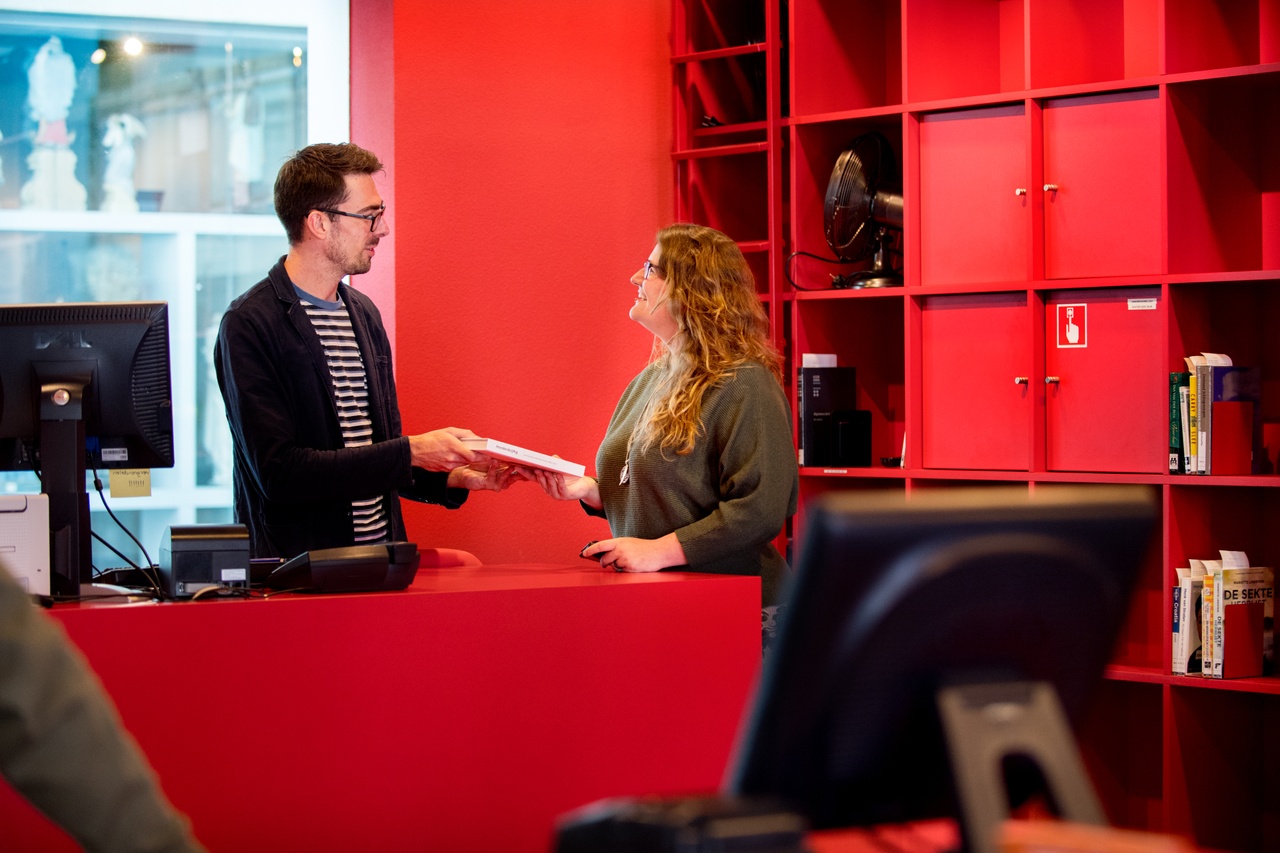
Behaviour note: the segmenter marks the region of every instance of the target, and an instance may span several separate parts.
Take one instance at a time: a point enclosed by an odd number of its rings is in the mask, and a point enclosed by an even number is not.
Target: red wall
[[[389,168],[382,191],[392,199],[391,226],[396,235],[394,280],[397,374],[406,433],[456,425],[594,467],[595,452],[617,397],[648,357],[651,337],[625,317],[634,297],[628,278],[652,249],[655,231],[672,217],[670,0],[470,0],[464,3],[422,3],[417,0],[352,0],[352,138],[378,148]],[[405,503],[410,535],[421,545],[465,548],[489,563],[572,559],[585,542],[609,535],[604,521],[587,517],[576,504],[553,502],[531,483],[500,493],[475,493],[460,511]]]

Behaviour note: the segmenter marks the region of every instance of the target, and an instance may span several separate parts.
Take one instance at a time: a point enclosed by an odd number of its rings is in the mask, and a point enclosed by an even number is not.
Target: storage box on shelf
[[[824,235],[823,202],[835,158],[858,135],[874,130],[887,137],[902,169],[904,287],[875,291],[831,290],[831,267],[800,254],[789,264],[770,263],[778,342],[787,347],[793,379],[802,352],[832,352],[857,371],[859,407],[872,409],[873,469],[802,468],[799,534],[806,505],[832,490],[929,490],[1024,482],[1029,490],[1059,482],[1147,482],[1162,491],[1161,541],[1141,573],[1128,621],[1080,742],[1111,820],[1119,825],[1176,832],[1216,850],[1280,848],[1274,805],[1280,798],[1280,675],[1219,681],[1169,675],[1172,589],[1176,567],[1224,548],[1246,551],[1255,565],[1276,565],[1280,544],[1271,522],[1280,510],[1280,475],[1194,476],[1167,474],[1168,376],[1191,353],[1220,352],[1261,369],[1268,472],[1280,463],[1280,157],[1280,0],[765,0],[765,15],[779,15],[782,45],[765,53],[783,72],[766,74],[764,127],[781,126],[784,145],[769,139],[758,174],[781,166],[783,191],[726,169],[680,186],[681,214],[705,211],[712,223],[768,229],[775,253],[832,255]],[[723,2],[676,4],[676,16],[718,16],[723,33],[756,27],[728,22],[739,10]],[[881,469],[879,457],[899,455],[906,433],[906,467]],[[745,201],[768,208],[743,220]],[[1233,744],[1214,749],[1227,731]],[[678,40],[676,54],[695,49]]]

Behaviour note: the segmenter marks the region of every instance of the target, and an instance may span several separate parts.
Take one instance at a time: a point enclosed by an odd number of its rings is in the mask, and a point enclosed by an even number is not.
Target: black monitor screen
[[[173,467],[174,457],[167,305],[163,302],[68,303],[0,306],[0,470],[38,470],[43,490],[49,497],[52,579],[55,594],[77,595],[82,584],[91,582],[89,511],[85,486],[86,468],[134,468]]]
[[[83,411],[88,465],[101,468],[172,467],[174,463],[167,305],[162,302],[68,303],[0,306],[0,455],[0,470],[39,470],[40,394],[42,384],[75,381],[84,382]]]
[[[1153,540],[1154,498],[1145,487],[1038,487],[1030,494],[1026,487],[955,488],[904,496],[833,494],[817,499],[808,515],[795,574],[785,596],[777,646],[768,661],[728,779],[731,794],[778,796],[818,827],[854,826],[957,815],[936,695],[941,685],[1034,681],[1053,685],[1070,724],[1076,724],[1111,654],[1135,579]]]

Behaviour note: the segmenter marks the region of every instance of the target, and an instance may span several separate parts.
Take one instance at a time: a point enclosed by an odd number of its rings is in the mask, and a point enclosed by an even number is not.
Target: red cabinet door
[[[1046,101],[1043,111],[1045,277],[1060,278],[1157,274],[1161,272],[1162,244],[1161,190],[1164,157],[1161,141],[1160,101],[1156,89]]]
[[[1163,308],[1159,287],[1123,289],[1056,291],[1046,297],[1046,425],[1046,469],[1060,471],[1160,473],[1168,469],[1168,369],[1163,357]]]
[[[1027,379],[1032,365],[1030,327],[1025,292],[926,297],[921,312],[922,334],[923,468],[1027,470],[1029,466],[1031,395],[1028,382],[1016,383],[1015,378]]]
[[[923,115],[920,126],[920,161],[921,281],[923,285],[977,282],[1023,281],[1029,276],[1029,216],[1027,128],[1023,104],[991,108]]]

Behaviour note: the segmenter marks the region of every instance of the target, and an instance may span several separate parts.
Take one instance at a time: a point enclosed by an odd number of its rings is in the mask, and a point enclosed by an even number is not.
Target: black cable
[[[147,564],[148,569],[143,569],[125,556],[95,533],[94,537],[104,544],[141,573],[151,582],[153,591],[162,599],[166,597],[165,592],[155,571],[156,567],[145,548],[136,536],[121,522],[108,505],[105,497],[103,485],[95,465],[92,469],[94,486],[103,507],[114,522],[137,546],[143,555]]]
[[[97,492],[103,507],[112,519],[130,538],[139,548],[149,566],[154,566],[154,564],[145,548],[135,535],[116,517],[108,505],[106,501],[102,482],[95,467],[91,470],[93,470],[95,488]]]
[[[808,287],[798,284],[791,275],[792,261],[798,256],[803,256],[827,263],[838,265],[848,265],[861,262],[857,261],[842,261],[838,259],[830,258],[803,251],[797,251],[788,256],[784,264],[784,274],[789,284],[794,288],[800,290],[825,290],[831,288],[823,287]]]
[[[140,566],[98,533],[91,531],[91,536],[111,551],[118,557],[126,562],[133,569],[145,575],[147,573]],[[106,574],[106,570],[98,570],[95,566],[93,574],[96,577]]]

